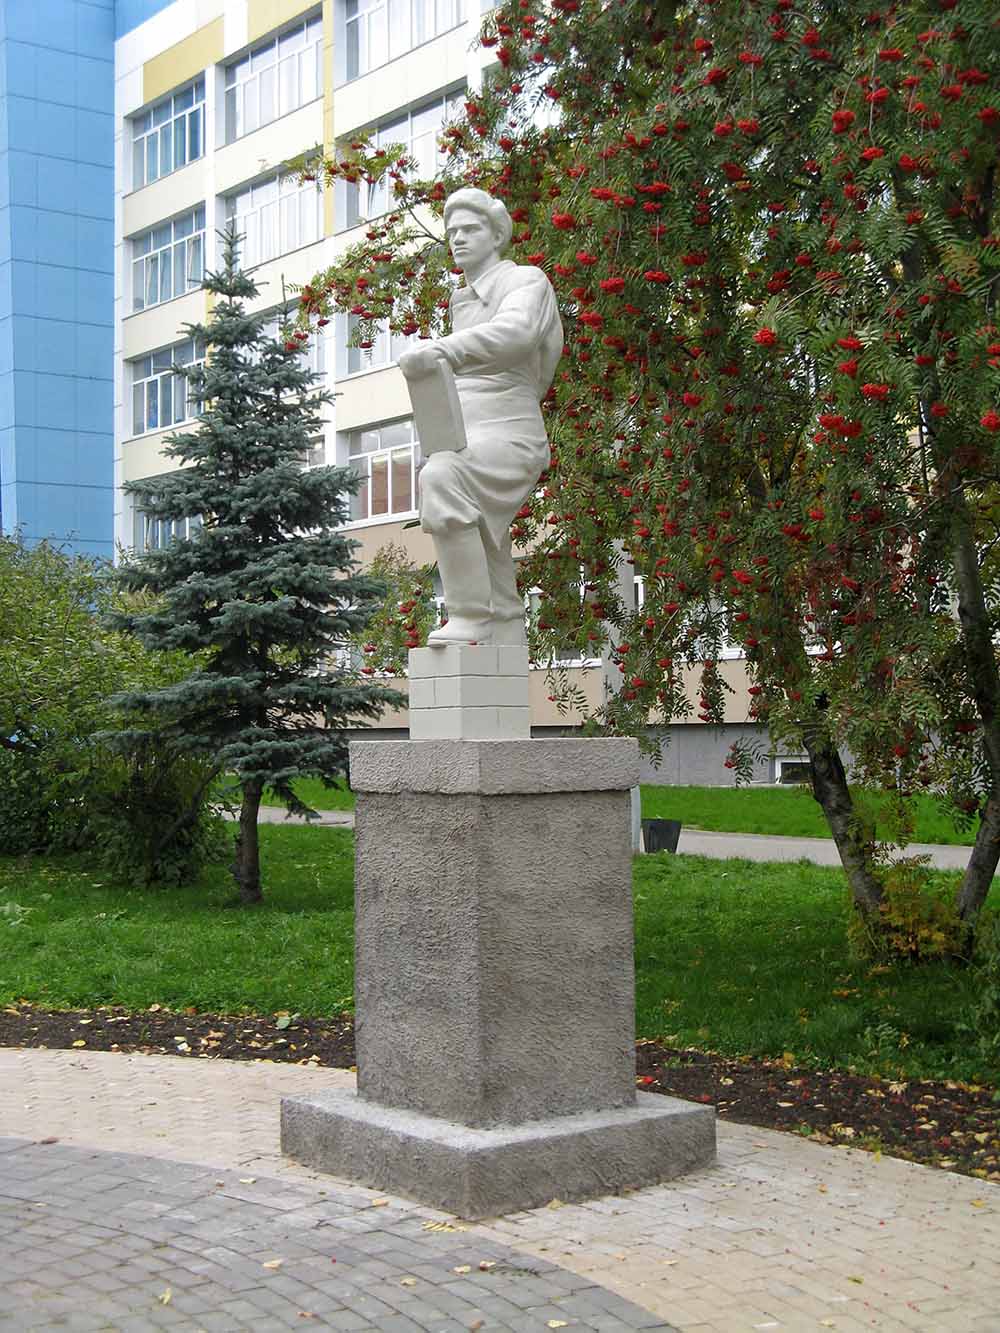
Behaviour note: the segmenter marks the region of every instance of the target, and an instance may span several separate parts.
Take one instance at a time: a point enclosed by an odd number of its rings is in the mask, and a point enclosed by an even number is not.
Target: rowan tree
[[[265,337],[266,314],[247,314],[245,303],[259,291],[253,279],[238,269],[238,239],[231,229],[225,236],[224,268],[202,284],[216,298],[209,323],[187,328],[206,348],[206,362],[177,368],[200,411],[196,428],[169,435],[164,452],[181,466],[167,476],[124,487],[148,515],[171,523],[200,518],[188,534],[123,564],[116,574],[121,587],[155,593],[153,608],[114,617],[148,648],[197,654],[193,673],[167,688],[121,695],[120,705],[158,720],[157,735],[182,752],[212,756],[220,773],[233,773],[242,797],[233,871],[241,902],[261,900],[257,819],[263,789],[267,784],[293,812],[310,813],[292,788],[295,777],[313,775],[333,786],[347,767],[346,727],[362,725],[401,696],[359,676],[337,657],[380,605],[385,590],[378,580],[357,571],[356,544],[342,531],[356,478],[349,469],[304,466],[323,426],[322,411],[330,396],[314,389],[315,375],[301,364],[302,337]],[[126,736],[138,746],[147,734],[135,727]]]
[[[362,341],[382,317],[397,331],[429,336],[439,327],[450,277],[433,219],[450,189],[472,182],[505,199],[515,221],[512,257],[543,266],[556,287],[567,330],[567,349],[546,407],[553,449],[550,470],[515,522],[527,579],[543,591],[542,635],[592,651],[614,632],[623,686],[601,718],[609,728],[633,731],[688,715],[684,669],[700,671],[699,718],[721,721],[725,688],[715,664],[723,641],[741,645],[752,681],[752,716],[809,756],[813,791],[831,826],[858,908],[873,915],[884,894],[872,839],[856,818],[845,769],[905,799],[922,787],[941,792],[979,831],[956,901],[963,920],[974,923],[1000,856],[1000,681],[995,650],[1000,351],[996,314],[1000,268],[996,180],[1000,122],[1000,23],[992,0],[921,0],[876,8],[856,0],[632,4],[617,0],[513,0],[485,18],[482,41],[498,58],[491,76],[444,135],[451,159],[438,180],[417,181],[404,154],[358,141],[306,170],[328,182],[391,178],[394,209],[303,292],[303,321],[346,309],[359,317]],[[641,613],[617,596],[616,566],[623,553],[646,583]],[[726,762],[746,776],[752,755],[736,746]]]

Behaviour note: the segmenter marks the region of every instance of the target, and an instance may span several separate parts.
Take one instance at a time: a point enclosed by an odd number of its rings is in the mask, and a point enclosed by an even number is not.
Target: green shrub
[[[882,871],[884,895],[877,915],[862,916],[852,907],[848,930],[852,947],[861,957],[884,962],[904,961],[919,963],[962,957],[967,931],[953,903],[943,897],[931,874],[925,857],[901,858]]]
[[[989,914],[980,931],[978,960],[976,968],[977,998],[971,1010],[970,1021],[965,1028],[973,1037],[983,1058],[994,1068],[1000,1067],[1000,914]]]

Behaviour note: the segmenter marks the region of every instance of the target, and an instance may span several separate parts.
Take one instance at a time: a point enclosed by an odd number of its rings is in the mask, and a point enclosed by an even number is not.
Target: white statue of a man
[[[445,205],[445,231],[456,264],[464,273],[465,285],[454,293],[451,302],[452,334],[403,353],[398,364],[409,381],[435,371],[442,359],[453,370],[468,447],[432,453],[420,472],[420,526],[433,536],[449,619],[429,636],[429,643],[524,644],[524,603],[517,591],[509,525],[549,462],[549,447],[539,404],[550,386],[563,348],[563,333],[553,288],[541,269],[500,258],[513,232],[511,219],[503,203],[472,187],[452,192]]]

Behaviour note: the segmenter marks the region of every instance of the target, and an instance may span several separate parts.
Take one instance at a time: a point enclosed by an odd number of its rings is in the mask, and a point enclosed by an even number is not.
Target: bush
[[[149,744],[128,755],[104,754],[106,766],[86,802],[86,839],[99,861],[111,874],[138,884],[180,885],[195,880],[208,862],[222,860],[232,847],[221,813],[211,806],[205,796],[216,774],[215,768],[204,760],[170,754],[163,745]]]
[[[42,851],[88,849],[117,874],[141,883],[192,878],[221,845],[222,827],[204,799],[216,772],[208,763],[178,755],[157,740],[133,755],[117,755],[108,740],[127,723],[110,701],[119,691],[177,682],[190,672],[193,659],[183,654],[150,654],[129,635],[106,628],[102,617],[117,603],[102,567],[85,558],[70,556],[44,543],[29,547],[15,537],[0,536],[0,740],[0,852],[18,854]]]
[[[980,953],[976,970],[978,998],[972,1009],[970,1021],[965,1028],[973,1037],[983,1058],[992,1068],[1000,1068],[1000,915],[991,914],[980,930]]]
[[[882,962],[905,961],[916,963],[963,957],[967,931],[954,905],[942,897],[934,888],[926,857],[901,858],[882,871],[884,895],[877,914],[865,916],[852,907],[848,930],[852,947],[860,956]]]

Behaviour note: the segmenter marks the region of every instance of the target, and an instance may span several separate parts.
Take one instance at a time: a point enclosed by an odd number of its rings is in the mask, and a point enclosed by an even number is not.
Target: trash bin
[[[672,853],[676,853],[682,825],[680,821],[661,819],[643,819],[642,823],[643,845],[646,853],[665,851]]]

